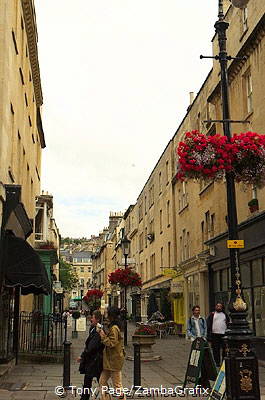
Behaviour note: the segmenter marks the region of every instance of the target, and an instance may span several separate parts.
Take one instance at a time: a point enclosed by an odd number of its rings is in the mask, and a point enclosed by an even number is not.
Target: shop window
[[[254,288],[254,300],[255,320],[255,330],[256,336],[264,336],[265,330],[265,286],[262,287]]]
[[[262,263],[262,259],[257,259],[252,261],[252,285],[254,286],[263,284],[263,278]]]
[[[228,273],[227,269],[225,269],[221,271],[221,281],[222,291],[227,291],[228,289]]]
[[[251,285],[250,265],[249,263],[242,263],[240,266],[241,277],[242,287],[250,287]],[[235,279],[235,277],[231,277],[234,279]]]
[[[219,292],[221,291],[220,276],[220,271],[215,271],[213,275],[213,286],[214,292]]]

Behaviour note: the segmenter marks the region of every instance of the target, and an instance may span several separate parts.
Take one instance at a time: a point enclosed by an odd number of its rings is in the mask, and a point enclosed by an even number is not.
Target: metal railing
[[[63,353],[63,342],[65,338],[65,321],[60,314],[43,314],[40,312],[29,313],[21,311],[19,319],[19,353]]]

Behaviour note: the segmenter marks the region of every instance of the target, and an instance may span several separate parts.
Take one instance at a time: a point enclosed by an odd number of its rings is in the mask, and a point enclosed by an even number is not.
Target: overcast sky
[[[134,204],[147,179],[168,142],[173,136],[189,105],[189,92],[198,91],[211,67],[211,60],[199,60],[199,54],[211,55],[211,42],[214,32],[213,25],[217,18],[217,0],[39,0],[35,0],[39,41],[39,57],[44,98],[43,121],[47,147],[43,151],[42,174],[42,189],[54,195],[54,215],[62,236],[87,237],[100,231],[107,225],[110,211],[125,211],[130,204]]]

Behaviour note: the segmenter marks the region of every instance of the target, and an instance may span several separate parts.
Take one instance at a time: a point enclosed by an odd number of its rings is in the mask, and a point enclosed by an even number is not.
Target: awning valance
[[[51,287],[45,266],[41,262],[40,258],[36,251],[25,240],[6,233],[4,243],[4,250],[5,254],[4,259],[4,266],[5,286],[10,287],[21,287],[21,294],[25,295],[30,293],[37,294],[49,294],[51,290]]]

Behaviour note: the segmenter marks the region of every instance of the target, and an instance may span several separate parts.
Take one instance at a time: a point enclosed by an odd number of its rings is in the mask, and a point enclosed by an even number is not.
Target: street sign
[[[242,248],[246,247],[244,245],[244,240],[227,240],[227,248]]]
[[[225,373],[225,362],[224,360],[220,369],[217,377],[212,390],[209,397],[208,396],[207,400],[222,400],[224,397],[226,388]]]

